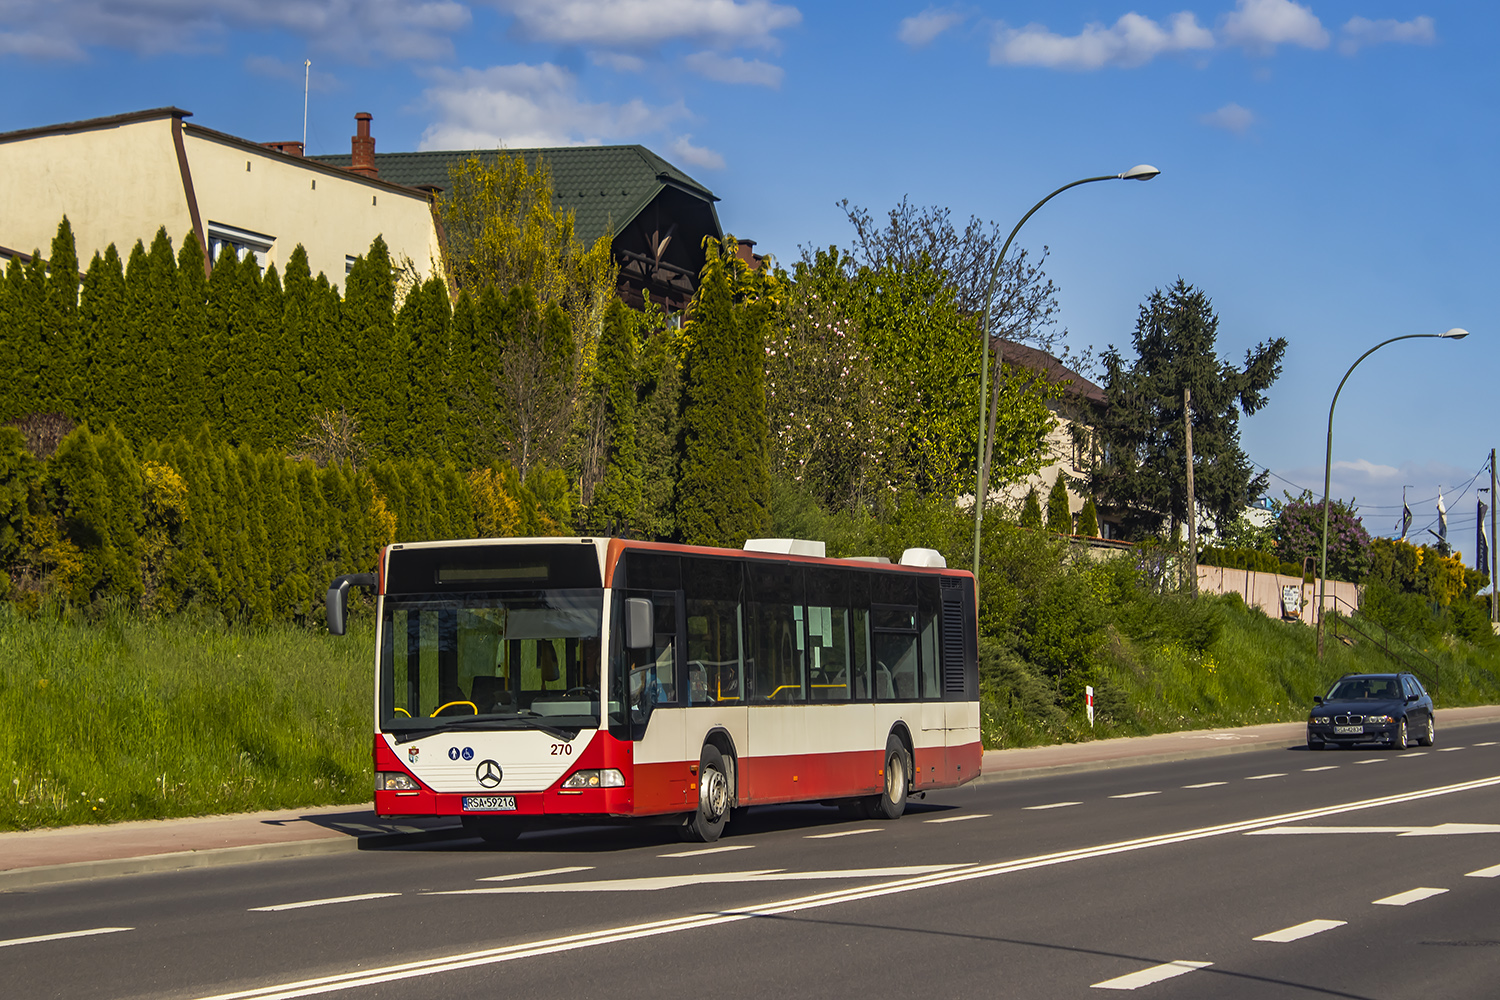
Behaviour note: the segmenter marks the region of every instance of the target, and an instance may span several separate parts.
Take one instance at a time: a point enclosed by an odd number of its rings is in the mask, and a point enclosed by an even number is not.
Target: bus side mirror
[[[653,646],[653,608],[650,600],[642,598],[628,598],[625,603],[625,644],[628,649],[645,649]]]
[[[376,574],[371,573],[341,575],[334,581],[327,592],[325,603],[327,627],[331,635],[344,635],[346,631],[348,593],[350,586],[361,586],[367,588],[373,588],[377,586]]]

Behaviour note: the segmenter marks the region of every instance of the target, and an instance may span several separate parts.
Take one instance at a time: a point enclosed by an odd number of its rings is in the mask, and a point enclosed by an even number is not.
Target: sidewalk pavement
[[[368,804],[314,808],[0,833],[0,892],[69,881],[355,851],[463,837],[461,826],[447,818],[379,819]],[[985,752],[980,783],[1018,779],[1045,773],[1053,774],[1181,760],[1302,743],[1306,726],[1300,722],[1184,732]],[[1462,725],[1500,721],[1500,705],[1439,710],[1439,737]]]

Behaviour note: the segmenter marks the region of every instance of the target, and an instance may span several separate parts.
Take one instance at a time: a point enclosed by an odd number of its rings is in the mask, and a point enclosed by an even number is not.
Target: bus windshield
[[[600,627],[603,591],[596,588],[497,594],[489,593],[404,594],[386,597],[381,621],[380,668],[380,716],[382,729],[408,739],[446,728],[540,728],[551,732],[598,728],[600,691]]]

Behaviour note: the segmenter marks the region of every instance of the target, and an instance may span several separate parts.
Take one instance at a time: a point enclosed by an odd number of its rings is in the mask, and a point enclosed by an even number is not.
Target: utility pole
[[[1191,403],[1190,389],[1184,386],[1184,411],[1186,450],[1187,509],[1189,542],[1189,557],[1188,562],[1191,591],[1194,597],[1198,595],[1196,510],[1194,482],[1194,462],[1192,436]]]
[[[1496,450],[1491,448],[1490,463],[1491,526],[1490,537],[1491,575],[1491,605],[1492,631],[1496,622],[1500,622],[1500,585],[1497,585],[1497,577],[1500,577],[1500,550],[1497,550],[1496,527],[1496,508],[1500,503],[1497,499],[1496,488],[1497,481],[1496,468]]]

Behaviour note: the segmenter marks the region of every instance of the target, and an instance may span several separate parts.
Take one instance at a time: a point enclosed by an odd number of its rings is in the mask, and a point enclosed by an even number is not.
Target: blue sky
[[[307,136],[310,153],[347,152],[355,111],[371,111],[378,151],[640,141],[714,189],[725,227],[790,264],[802,246],[849,242],[840,198],[880,213],[903,198],[1010,225],[1044,194],[1071,180],[1151,163],[1163,171],[1153,182],[1092,184],[1059,196],[1028,223],[1017,242],[1034,250],[1047,245],[1072,348],[1127,346],[1141,299],[1180,276],[1213,296],[1226,359],[1272,336],[1289,339],[1285,370],[1267,408],[1241,425],[1251,459],[1275,472],[1273,494],[1293,483],[1320,491],[1328,403],[1343,371],[1367,348],[1388,337],[1466,327],[1468,340],[1394,343],[1363,363],[1341,395],[1334,438],[1334,495],[1358,497],[1372,533],[1390,534],[1407,484],[1420,529],[1436,519],[1432,498],[1444,488],[1456,547],[1472,555],[1476,475],[1499,440],[1490,381],[1500,359],[1500,311],[1486,290],[1496,266],[1497,93],[1492,51],[1500,21],[1495,4],[1436,0],[1017,1],[956,4],[686,0],[3,0],[0,4],[0,131],[175,103],[202,125],[261,141],[301,137],[303,59],[313,60]]]

